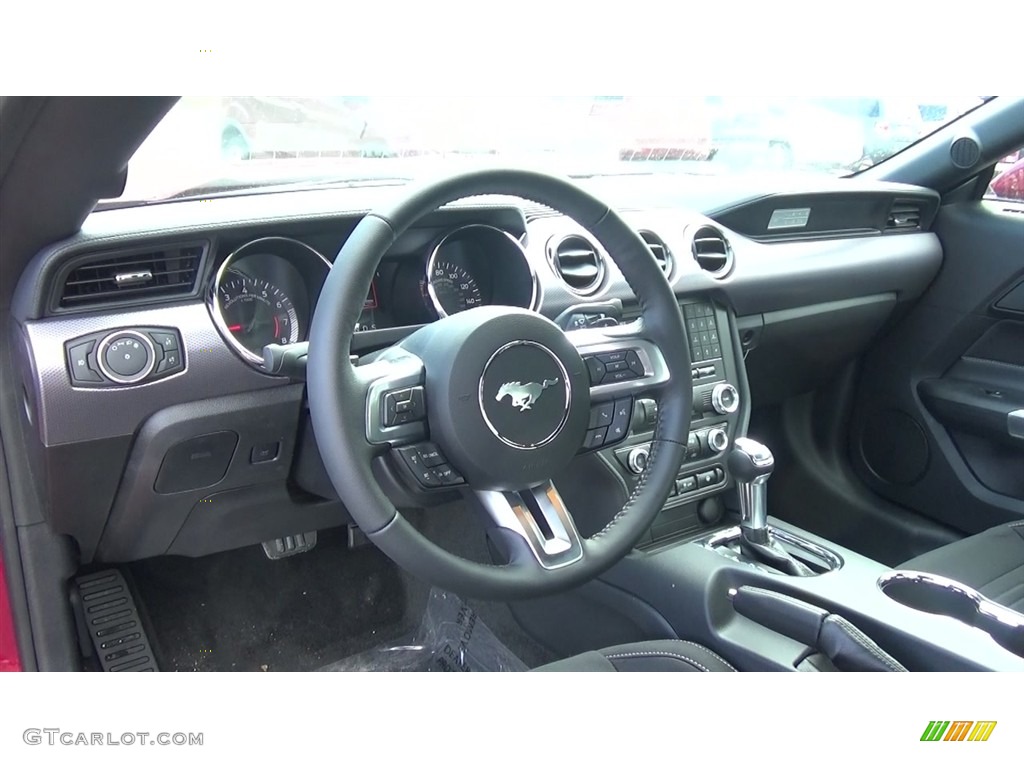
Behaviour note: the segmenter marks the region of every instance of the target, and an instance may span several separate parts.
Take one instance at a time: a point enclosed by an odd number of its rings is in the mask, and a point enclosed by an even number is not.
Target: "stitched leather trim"
[[[1024,365],[1020,365],[1003,361],[967,355],[964,355],[962,359],[966,360],[970,360],[982,363],[1012,368],[1016,370],[1024,370]]]
[[[636,652],[613,654],[605,657],[610,660],[615,659],[637,658],[644,657],[659,657],[670,658],[688,663],[703,672],[710,672],[711,670],[705,666],[686,656],[669,652],[664,652],[647,651],[643,652]]]
[[[698,649],[714,658],[732,671],[737,671],[729,662],[708,648],[697,643],[690,641],[678,639],[671,639],[671,642],[680,643],[688,645]]]
[[[868,638],[856,627],[845,619],[833,613],[830,617],[846,630],[854,641],[891,670],[889,671],[900,672],[905,672],[906,669],[878,647],[875,643]]]

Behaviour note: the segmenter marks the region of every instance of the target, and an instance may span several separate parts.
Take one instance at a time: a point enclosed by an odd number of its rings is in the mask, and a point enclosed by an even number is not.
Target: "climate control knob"
[[[729,383],[720,383],[715,386],[712,392],[711,399],[711,403],[717,413],[724,415],[736,412],[739,406],[739,394],[735,386]]]
[[[707,443],[710,450],[716,454],[723,452],[729,446],[729,439],[727,434],[723,429],[717,428],[711,428],[707,434]]]
[[[629,469],[633,474],[639,475],[645,470],[649,457],[650,451],[647,446],[639,446],[630,450],[626,462]]]

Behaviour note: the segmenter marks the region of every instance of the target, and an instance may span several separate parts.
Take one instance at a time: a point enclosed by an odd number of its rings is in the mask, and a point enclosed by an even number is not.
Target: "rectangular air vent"
[[[895,200],[887,216],[886,227],[886,232],[907,231],[914,231],[920,229],[922,213],[922,203],[908,200]]]
[[[60,291],[58,305],[62,309],[73,309],[115,303],[143,302],[191,295],[195,290],[205,246],[201,244],[187,244],[154,249],[99,255],[81,258],[67,274]]]

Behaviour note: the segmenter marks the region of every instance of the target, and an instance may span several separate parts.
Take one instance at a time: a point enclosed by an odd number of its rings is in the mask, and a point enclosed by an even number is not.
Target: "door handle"
[[[1024,409],[1018,409],[1007,414],[1007,426],[1010,436],[1015,438],[1024,439]]]
[[[1005,442],[1016,442],[1014,438],[1024,440],[1024,392],[1003,390],[995,392],[973,382],[954,379],[931,379],[922,381],[918,385],[918,392],[930,412],[944,425]]]

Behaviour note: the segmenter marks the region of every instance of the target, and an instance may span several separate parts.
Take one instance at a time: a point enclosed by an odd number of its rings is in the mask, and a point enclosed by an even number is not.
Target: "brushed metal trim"
[[[134,308],[114,313],[66,315],[25,323],[24,330],[33,365],[24,374],[23,379],[31,385],[37,416],[36,423],[43,446],[51,446],[134,434],[149,416],[160,409],[201,399],[289,384],[288,380],[263,374],[243,362],[224,342],[202,300],[182,305],[161,305],[150,308]],[[102,388],[73,387],[67,367],[64,345],[66,341],[85,335],[120,329],[151,326],[178,329],[182,344],[182,357],[189,362],[185,371],[155,380]]]

